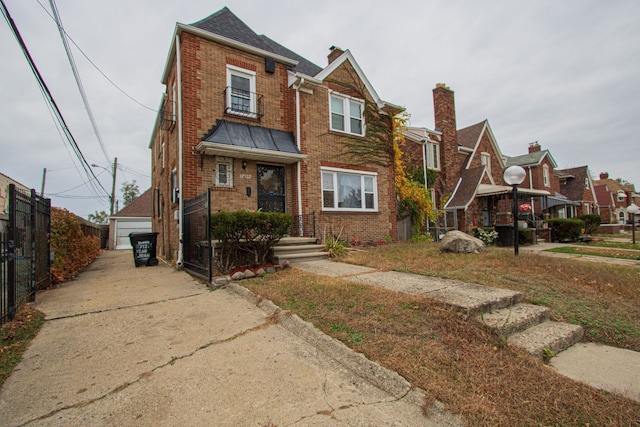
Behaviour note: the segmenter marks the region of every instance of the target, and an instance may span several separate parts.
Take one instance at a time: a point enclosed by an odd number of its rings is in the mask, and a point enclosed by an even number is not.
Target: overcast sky
[[[379,94],[386,101],[405,107],[411,115],[411,125],[434,128],[432,90],[437,82],[445,83],[455,91],[458,128],[488,119],[503,154],[510,156],[526,154],[529,142],[537,141],[551,152],[560,168],[588,165],[593,176],[605,171],[640,186],[640,1],[537,0],[533,1],[377,0],[294,1],[128,0],[57,0],[57,7],[66,32],[102,72],[139,103],[156,110],[164,89],[160,81],[176,22],[191,24],[226,6],[257,33],[266,35],[324,68],[330,45],[350,50]],[[104,78],[72,44],[72,51],[106,151],[105,155],[94,132],[78,90],[56,26],[50,16],[49,0],[3,0],[12,16],[87,161],[104,167],[94,169],[106,191],[111,191],[110,161],[118,157],[117,198],[123,182],[136,180],[142,192],[150,186],[150,158],[149,141],[156,114],[128,98]],[[109,208],[107,198],[98,198],[84,183],[86,178],[68,144],[59,134],[34,77],[4,18],[0,23],[0,172],[40,192],[43,168],[47,169],[45,192],[55,206],[64,207],[81,216]]]

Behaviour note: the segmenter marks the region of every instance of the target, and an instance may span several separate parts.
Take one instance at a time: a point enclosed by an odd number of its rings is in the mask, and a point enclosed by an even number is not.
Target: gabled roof
[[[115,214],[111,216],[111,218],[132,217],[152,217],[152,189],[150,188],[142,194],[128,204],[122,209]]]
[[[518,156],[510,157],[506,158],[506,168],[514,165],[525,166],[539,166],[545,158],[548,158],[552,165],[554,169],[557,168],[557,164],[549,151],[550,150],[542,150]]]
[[[322,68],[301,56],[280,45],[266,36],[257,34],[226,7],[205,18],[190,25],[177,23],[174,35],[181,34],[184,30],[204,38],[252,53],[273,59],[286,64],[291,71],[312,75],[317,74]],[[175,55],[175,43],[172,43],[163,74],[162,82],[166,83],[171,63]]]
[[[377,93],[349,50],[347,49],[337,58],[319,73],[312,77],[319,80],[324,80],[347,60],[351,65],[360,79],[364,84],[367,90],[380,110],[391,115],[404,111],[404,108],[387,102],[382,100]]]
[[[457,131],[458,145],[467,149],[471,150],[473,154],[468,158],[466,167],[469,167],[481,141],[483,135],[487,132],[491,144],[495,152],[498,161],[501,168],[505,167],[503,156],[487,120],[485,120],[469,127],[461,129]]]
[[[588,166],[580,166],[580,167],[558,170],[556,172],[561,179],[564,179],[564,183],[561,183],[562,193],[567,196],[568,199],[574,201],[580,201],[584,200],[585,183],[585,179],[588,179],[590,184],[589,189],[592,193],[595,201],[596,197],[593,187],[593,182],[592,182],[588,172]]]
[[[597,204],[600,206],[610,206],[615,204],[613,200],[612,192],[610,191],[608,186],[606,185],[595,185],[594,190],[596,197]]]
[[[451,198],[446,202],[445,209],[453,208],[466,209],[473,200],[476,194],[478,187],[482,181],[483,176],[486,175],[486,170],[485,166],[479,166],[479,167],[468,169],[464,169],[461,173],[460,177]]]

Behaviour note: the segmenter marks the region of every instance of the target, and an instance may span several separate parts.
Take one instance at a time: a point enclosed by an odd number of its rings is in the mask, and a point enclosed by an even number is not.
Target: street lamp
[[[635,231],[635,214],[639,212],[639,208],[635,203],[631,203],[626,209],[627,213],[631,214],[632,222],[632,240],[634,246],[636,244]]]
[[[110,200],[110,216],[113,216],[114,205],[115,195],[116,173],[117,165],[117,156],[114,160],[113,168],[110,172],[106,167],[99,165],[95,164],[91,164],[92,167],[98,167],[103,169],[106,170],[112,174],[112,186]]]
[[[513,187],[513,204],[512,208],[513,216],[513,229],[514,235],[513,237],[514,251],[515,256],[519,255],[519,233],[517,220],[518,206],[518,195],[517,188],[524,180],[526,176],[526,171],[521,167],[517,165],[513,165],[505,170],[503,176],[505,182]]]

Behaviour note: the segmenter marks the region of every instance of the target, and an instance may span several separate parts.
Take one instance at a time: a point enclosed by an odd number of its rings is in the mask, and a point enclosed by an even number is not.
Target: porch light
[[[632,240],[634,247],[636,243],[635,232],[635,221],[636,223],[635,216],[637,212],[638,214],[639,208],[639,207],[633,203],[626,208],[627,213],[631,214],[632,224]]]
[[[524,180],[526,176],[526,171],[521,167],[517,165],[513,165],[505,170],[503,176],[505,182],[513,187],[513,202],[512,206],[513,220],[513,230],[514,234],[513,239],[514,249],[514,253],[517,257],[519,254],[519,233],[517,220],[518,210],[518,195],[517,188]]]

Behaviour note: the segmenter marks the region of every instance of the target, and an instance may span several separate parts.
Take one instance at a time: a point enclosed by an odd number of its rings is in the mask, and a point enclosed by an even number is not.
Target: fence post
[[[8,320],[13,321],[15,317],[16,305],[16,272],[15,265],[16,213],[16,191],[15,184],[9,184],[9,224],[8,231],[7,254],[8,265],[7,266],[8,285],[7,292],[7,310]]]
[[[30,267],[31,271],[29,283],[29,292],[27,296],[27,301],[31,302],[35,301],[36,284],[36,213],[37,209],[36,202],[36,191],[31,188],[30,209],[31,207],[30,220],[31,248],[29,248],[31,253],[30,260]]]

